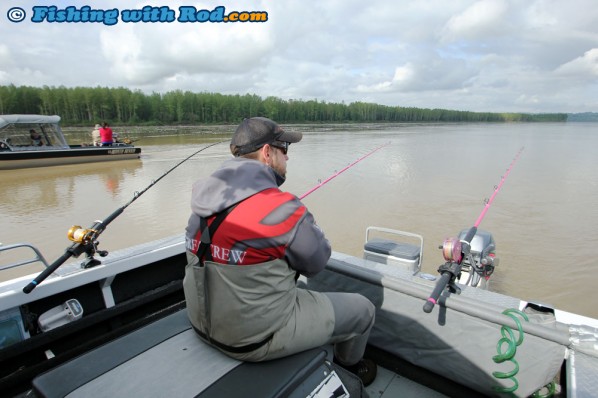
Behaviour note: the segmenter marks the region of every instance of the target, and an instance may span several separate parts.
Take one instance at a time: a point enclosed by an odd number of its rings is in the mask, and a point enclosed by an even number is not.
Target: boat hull
[[[114,146],[110,147],[72,147],[69,149],[64,149],[41,151],[0,152],[0,170],[7,170],[38,167],[99,162],[136,159],[140,158],[141,148],[129,146]]]

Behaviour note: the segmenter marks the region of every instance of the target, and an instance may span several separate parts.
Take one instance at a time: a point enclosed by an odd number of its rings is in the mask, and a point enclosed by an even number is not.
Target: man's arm
[[[286,250],[285,255],[291,267],[302,274],[308,277],[313,276],[320,272],[326,265],[331,253],[331,247],[322,230],[316,225],[312,214],[308,210],[298,225],[295,235],[290,242]]]

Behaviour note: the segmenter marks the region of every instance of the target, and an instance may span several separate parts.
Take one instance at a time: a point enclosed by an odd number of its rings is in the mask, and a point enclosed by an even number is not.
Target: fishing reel
[[[94,256],[96,253],[102,257],[108,256],[108,251],[98,250],[99,241],[96,240],[100,232],[92,227],[93,228],[84,228],[78,225],[74,225],[68,230],[67,235],[69,240],[79,245],[77,246],[78,250],[71,250],[77,257],[84,252],[86,255],[86,260],[81,265],[81,267],[86,269],[101,264],[101,261],[97,260]]]
[[[460,233],[458,238],[446,238],[441,247],[446,264],[457,263],[461,265],[461,270],[457,276],[459,283],[475,287],[485,287],[496,266],[498,266],[499,260],[495,255],[495,251],[496,245],[493,237],[489,232],[478,230],[470,242],[463,241],[470,229],[464,229]]]
[[[68,239],[73,242],[83,244],[87,244],[91,242],[97,235],[97,231],[90,228],[86,229],[78,225],[74,225],[68,230],[67,235]]]

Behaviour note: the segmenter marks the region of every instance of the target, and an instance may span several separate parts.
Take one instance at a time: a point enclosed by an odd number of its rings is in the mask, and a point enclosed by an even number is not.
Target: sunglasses
[[[288,152],[288,148],[290,144],[289,142],[279,141],[275,141],[275,143],[271,143],[270,146],[280,149],[283,154],[286,155]]]

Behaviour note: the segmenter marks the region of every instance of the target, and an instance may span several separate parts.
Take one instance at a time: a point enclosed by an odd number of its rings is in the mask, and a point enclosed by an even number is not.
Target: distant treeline
[[[598,113],[594,112],[584,112],[586,113],[582,113],[568,114],[567,122],[598,122]]]
[[[106,121],[113,125],[174,124],[236,124],[245,117],[266,116],[281,123],[408,122],[544,122],[567,121],[567,114],[536,114],[473,112],[439,109],[428,109],[383,105],[361,102],[345,103],[332,103],[315,100],[285,100],[271,96],[264,99],[256,95],[225,95],[216,93],[180,91],[146,94],[138,90],[133,91],[127,88],[81,87],[72,88],[60,87],[37,87],[8,85],[0,87],[0,114],[55,114],[61,116],[63,125],[90,125]]]

